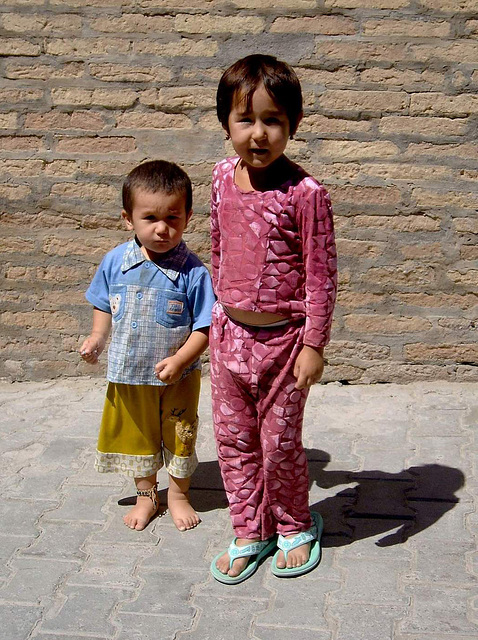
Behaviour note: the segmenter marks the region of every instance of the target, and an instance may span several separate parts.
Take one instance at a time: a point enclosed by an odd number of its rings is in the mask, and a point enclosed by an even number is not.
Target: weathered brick
[[[319,15],[314,17],[292,18],[284,18],[282,17],[275,19],[270,28],[270,32],[275,33],[308,33],[328,35],[354,35],[357,31],[357,22],[353,19],[342,16],[324,15]]]
[[[78,57],[101,55],[115,55],[128,54],[130,51],[130,41],[125,39],[115,38],[92,38],[65,38],[51,39],[46,42],[45,46],[47,54],[58,56],[80,56]]]
[[[348,62],[354,66],[360,63],[370,63],[370,61],[388,62],[391,60],[399,61],[408,59],[405,47],[401,44],[392,44],[377,42],[344,41],[326,40],[316,40],[315,55],[325,63],[335,60],[335,61]]]
[[[444,38],[449,35],[451,26],[449,22],[445,21],[426,21],[421,17],[416,20],[408,20],[404,18],[398,19],[373,19],[365,20],[362,24],[362,33],[366,36],[399,36],[407,38],[419,37],[420,38],[433,37]]]
[[[13,63],[7,63],[5,66],[5,77],[13,79],[25,79],[44,80],[66,78],[79,78],[83,76],[85,65],[81,62],[68,62],[64,61],[59,67],[52,64],[32,63],[27,64]]]
[[[358,205],[368,204],[371,205],[392,205],[400,203],[402,198],[400,190],[394,187],[374,187],[352,186],[346,185],[344,186],[334,186],[329,189],[333,200],[338,203],[345,202],[352,202]]]
[[[324,0],[324,7],[329,8],[363,9],[397,9],[409,6],[409,0]]]
[[[28,177],[41,175],[44,164],[42,160],[28,159],[15,159],[1,160],[0,158],[0,172],[2,176]]]
[[[478,192],[472,192],[459,193],[446,190],[445,191],[417,188],[412,190],[412,196],[419,206],[444,207],[453,207],[476,210],[478,207]]]
[[[30,238],[15,236],[2,237],[2,253],[19,253],[23,254],[34,253],[36,250],[36,246],[34,242]]]
[[[27,329],[44,329],[61,330],[67,327],[73,330],[77,330],[79,325],[78,319],[68,313],[60,311],[51,312],[43,311],[15,312],[7,311],[0,314],[0,322],[6,325],[15,326],[21,326]]]
[[[464,158],[466,160],[478,158],[478,147],[475,143],[445,144],[411,143],[408,147],[405,156],[409,156],[413,158],[417,156],[427,156],[432,158],[435,163],[438,159],[442,160],[443,158],[452,157]]]
[[[104,81],[115,82],[166,82],[172,79],[171,71],[165,67],[157,66],[117,64],[107,63],[95,64],[91,63],[89,67],[91,75]]]
[[[424,266],[420,266],[419,262],[404,262],[395,266],[373,267],[369,269],[363,276],[364,281],[393,287],[398,286],[416,287],[429,286],[435,281],[435,273],[432,267]]]
[[[9,113],[0,113],[0,129],[9,129],[16,128],[17,124],[17,115],[14,111]]]
[[[365,121],[357,121],[335,118],[331,118],[317,114],[312,114],[305,117],[300,124],[299,133],[309,132],[325,134],[350,133],[365,133],[372,130],[372,123]]]
[[[215,96],[216,90],[212,88],[210,89],[199,87],[172,87],[170,88],[163,88],[158,91],[152,90],[143,92],[140,96],[140,102],[149,106],[157,106],[174,109],[174,108],[189,109],[200,107],[205,108],[211,108],[215,107]]]
[[[136,150],[136,146],[134,138],[130,137],[121,137],[75,137],[59,139],[57,143],[57,150],[64,153],[66,152],[88,154],[127,153],[130,153]]]
[[[265,22],[262,18],[251,16],[232,16],[192,15],[180,14],[175,17],[174,24],[174,29],[180,33],[246,33],[257,34],[263,32]]]
[[[411,115],[425,114],[461,117],[478,113],[478,95],[464,94],[453,96],[437,93],[418,93],[411,96],[410,103],[410,111]]]
[[[319,98],[319,103],[322,108],[331,112],[355,112],[377,114],[391,112],[402,111],[408,106],[409,100],[409,96],[402,92],[364,91],[332,90],[326,90]]]
[[[419,0],[422,6],[432,10],[445,12],[453,14],[456,12],[472,12],[476,11],[476,0]]]
[[[457,308],[465,310],[472,308],[478,304],[478,295],[470,294],[461,295],[455,294],[447,294],[439,292],[434,292],[433,294],[423,293],[401,293],[397,295],[397,299],[408,305],[429,309],[440,308]]]
[[[27,40],[13,37],[2,37],[0,40],[0,55],[5,56],[39,56],[41,53],[41,49],[40,45]]]
[[[464,233],[473,233],[478,234],[478,218],[473,217],[471,218],[454,218],[452,222],[453,228],[455,232]]]
[[[399,87],[402,89],[410,91],[420,91],[432,89],[437,90],[441,90],[445,85],[445,78],[443,74],[426,69],[422,71],[417,71],[409,69],[403,70],[391,68],[372,67],[364,70],[360,72],[360,81],[365,84],[377,84],[389,87]]]
[[[474,245],[476,246],[465,246],[461,247],[460,252],[460,257],[464,260],[478,260],[478,246]]]
[[[383,299],[381,295],[362,291],[356,291],[350,290],[346,291],[340,288],[337,295],[337,304],[342,307],[355,309],[362,307],[367,307],[370,305],[377,306],[381,303]]]
[[[386,247],[386,243],[368,241],[341,239],[337,240],[338,253],[342,256],[347,256],[358,257],[366,259],[372,259],[383,254]]]
[[[0,17],[0,23],[5,30],[25,34],[29,33],[38,34],[43,34],[63,32],[75,32],[82,28],[82,21],[81,17],[73,14],[63,15],[51,15],[6,13]]]
[[[437,344],[416,343],[405,346],[405,354],[408,359],[420,362],[446,361],[457,362],[469,362],[478,363],[478,343],[462,344]]]
[[[465,134],[468,128],[468,120],[465,118],[419,117],[401,116],[387,116],[381,119],[379,127],[380,132],[385,134],[410,135],[425,137],[456,136]]]
[[[141,41],[133,43],[133,50],[134,54],[144,55],[151,54],[161,56],[185,56],[196,57],[200,56],[207,57],[213,57],[218,51],[218,44],[214,39],[206,37],[198,41],[183,37],[177,40],[163,44],[155,41]]]
[[[0,144],[3,151],[37,151],[43,148],[43,142],[42,138],[34,136],[2,136],[0,139]]]
[[[112,109],[125,108],[132,106],[137,98],[137,94],[134,90],[122,89],[94,89],[72,88],[65,89],[61,88],[54,88],[51,92],[53,105],[88,106],[101,106]]]
[[[94,19],[90,21],[90,27],[95,31],[102,33],[131,33],[135,34],[142,33],[164,33],[169,31],[173,31],[174,25],[173,19],[168,16],[150,16],[139,13],[135,13],[129,14],[125,13],[118,17],[111,16],[107,19],[103,18]]]
[[[126,112],[120,115],[116,119],[117,128],[134,129],[190,129],[193,125],[192,121],[187,116],[180,114],[172,114],[153,111],[151,112]]]
[[[85,237],[82,235],[74,238],[61,236],[50,236],[43,241],[42,251],[48,255],[66,257],[71,255],[80,256],[97,256],[101,257],[115,246],[115,240],[109,237]],[[71,292],[66,295],[70,300]]]
[[[449,279],[453,282],[458,285],[467,286],[471,286],[476,292],[476,286],[478,282],[478,270],[474,269],[461,270],[449,270],[446,274]]]
[[[322,155],[343,160],[350,161],[360,159],[371,158],[375,159],[392,157],[398,155],[400,151],[398,147],[391,142],[384,141],[370,142],[366,142],[334,140],[324,140],[320,146],[320,151]]]
[[[31,194],[31,190],[27,185],[23,185],[0,184],[0,198],[11,200],[20,200],[25,198]]]
[[[350,331],[354,331],[358,333],[397,334],[408,333],[412,333],[420,331],[426,331],[430,329],[432,325],[428,319],[419,317],[404,317],[389,315],[381,315],[351,314],[345,317],[345,325]]]
[[[76,111],[72,113],[66,113],[59,111],[52,111],[45,113],[31,113],[26,115],[24,123],[25,130],[31,129],[38,130],[58,130],[77,129],[95,131],[101,131],[105,126],[105,122],[103,117],[98,113],[86,111]]]
[[[43,90],[39,89],[16,89],[3,87],[0,93],[0,103],[13,104],[17,106],[21,103],[33,103],[42,100],[44,96]]]
[[[418,259],[437,258],[443,255],[443,251],[442,246],[438,243],[429,243],[421,242],[417,244],[401,246],[400,248],[400,252],[404,257],[406,259]]]
[[[369,164],[361,166],[361,171],[364,175],[378,177],[386,179],[413,181],[426,179],[435,180],[451,179],[453,175],[453,170],[445,166],[436,166],[429,164],[415,164],[407,163],[385,164],[380,163],[378,164]]]
[[[118,196],[118,192],[116,188],[106,184],[86,183],[75,182],[73,183],[61,183],[55,184],[51,187],[50,194],[70,198],[74,198],[87,199],[96,202],[114,202]]]
[[[316,0],[275,0],[272,4],[270,0],[233,0],[233,5],[239,8],[252,9],[258,9],[265,10],[269,9],[273,10],[282,9],[286,9],[289,11],[296,9],[316,9]]]
[[[408,47],[412,58],[424,62],[438,60],[445,60],[449,62],[465,63],[472,64],[478,62],[478,48],[475,42],[471,41],[454,42],[450,41],[444,47],[442,42],[440,45],[420,44],[415,44]]]

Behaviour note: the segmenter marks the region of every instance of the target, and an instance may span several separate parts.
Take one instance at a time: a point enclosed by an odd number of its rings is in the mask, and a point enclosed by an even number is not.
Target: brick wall
[[[195,184],[195,214],[186,240],[208,262],[208,202],[211,168],[229,151],[214,115],[215,91],[220,74],[233,60],[253,52],[271,53],[292,63],[302,80],[306,107],[304,120],[289,153],[329,187],[334,203],[340,260],[340,290],[326,379],[365,382],[429,379],[477,380],[478,352],[476,333],[478,264],[477,169],[478,0],[3,0],[0,9],[0,197],[2,238],[0,312],[0,376],[15,379],[42,379],[92,371],[76,355],[79,337],[89,331],[90,310],[82,295],[103,253],[127,237],[121,226],[119,190],[124,173],[141,161],[159,157],[174,160],[186,168]]]

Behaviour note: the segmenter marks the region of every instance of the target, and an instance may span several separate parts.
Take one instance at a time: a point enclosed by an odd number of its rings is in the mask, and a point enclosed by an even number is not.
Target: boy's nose
[[[167,231],[167,224],[163,221],[158,221],[158,223],[156,225],[156,233],[159,235],[164,235]]]

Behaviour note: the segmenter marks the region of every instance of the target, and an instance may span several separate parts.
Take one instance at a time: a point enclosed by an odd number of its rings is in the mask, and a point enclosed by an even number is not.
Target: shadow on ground
[[[354,485],[339,491],[336,495],[312,504],[311,510],[320,512],[324,519],[325,526],[322,547],[336,547],[350,544],[364,538],[385,534],[376,544],[380,546],[390,546],[404,542],[410,537],[431,526],[459,502],[456,492],[464,485],[465,477],[461,470],[443,465],[433,464],[411,467],[398,473],[391,473],[375,470],[356,472],[335,470],[329,471],[325,468],[331,459],[329,454],[320,450],[308,449],[310,485],[317,484],[319,488],[328,489],[335,486]],[[228,507],[217,461],[200,462],[192,480],[191,495],[193,504],[199,513]],[[166,504],[166,488],[159,492],[161,504]],[[122,505],[135,503],[135,497],[120,499]]]

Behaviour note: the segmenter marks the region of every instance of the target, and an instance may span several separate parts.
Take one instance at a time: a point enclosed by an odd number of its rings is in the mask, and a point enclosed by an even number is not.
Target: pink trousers
[[[215,434],[221,472],[228,499],[233,529],[237,537],[266,539],[277,533],[288,535],[306,530],[311,526],[308,498],[309,485],[307,461],[301,438],[303,413],[308,391],[295,389],[294,364],[301,349],[304,326],[293,323],[277,328],[260,328],[243,325],[228,318],[220,305],[216,304],[213,310],[213,320],[210,333],[212,397]]]

